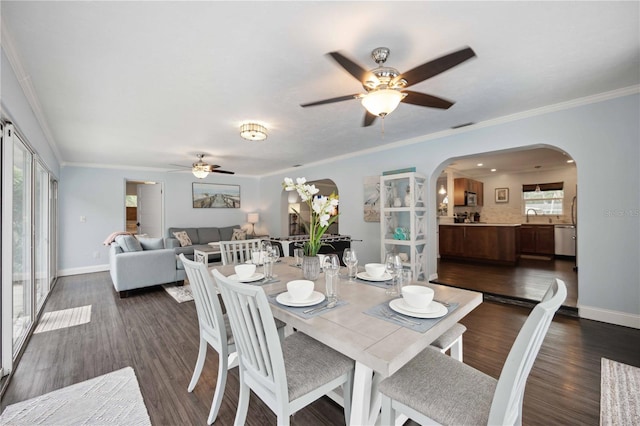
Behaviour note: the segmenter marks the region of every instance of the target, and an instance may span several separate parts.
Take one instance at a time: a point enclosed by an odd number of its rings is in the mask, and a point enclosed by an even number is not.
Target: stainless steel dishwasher
[[[570,256],[576,256],[576,242],[575,238],[576,234],[576,226],[569,224],[565,225],[555,225],[555,233],[554,237],[555,241],[555,255]]]

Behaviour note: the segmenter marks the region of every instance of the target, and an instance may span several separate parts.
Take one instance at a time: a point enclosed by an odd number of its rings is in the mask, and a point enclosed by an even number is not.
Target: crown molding
[[[410,145],[476,130],[481,128],[494,126],[523,119],[569,109],[631,95],[640,93],[640,84],[631,86],[567,101],[492,119],[480,122],[467,126],[455,129],[448,129],[433,133],[415,137],[372,148],[338,156],[302,165],[303,168],[318,166],[340,160],[348,159],[368,154]],[[264,176],[272,176],[290,172],[300,167],[291,167],[265,174]]]
[[[35,89],[31,82],[31,78],[24,68],[21,61],[18,53],[14,46],[12,35],[9,32],[3,18],[0,17],[0,28],[1,32],[0,44],[5,53],[21,87],[24,95],[27,100],[38,123],[58,162],[62,163],[62,156],[49,127],[36,93]]]

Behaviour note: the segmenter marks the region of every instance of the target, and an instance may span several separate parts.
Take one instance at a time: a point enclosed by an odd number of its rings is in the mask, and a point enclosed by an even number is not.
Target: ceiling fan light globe
[[[366,96],[362,98],[362,105],[366,108],[368,112],[375,116],[384,117],[395,110],[403,97],[402,93],[396,90],[390,89],[383,89],[370,92]]]
[[[202,179],[208,176],[209,172],[207,169],[207,166],[201,165],[203,166],[195,165],[192,169],[192,172],[195,177],[199,179]]]

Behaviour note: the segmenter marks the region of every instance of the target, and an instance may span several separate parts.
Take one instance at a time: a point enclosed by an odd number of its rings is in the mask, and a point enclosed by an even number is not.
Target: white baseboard
[[[640,329],[640,315],[632,314],[604,309],[595,307],[583,306],[578,306],[579,317],[583,318],[617,325]]]
[[[109,271],[109,264],[104,264],[102,265],[95,265],[86,267],[65,269],[58,271],[58,277],[75,275],[91,273],[98,272]]]

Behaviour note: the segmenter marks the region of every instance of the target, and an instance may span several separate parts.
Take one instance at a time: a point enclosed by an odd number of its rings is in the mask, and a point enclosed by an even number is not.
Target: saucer
[[[245,283],[254,282],[260,280],[264,278],[264,274],[262,273],[257,273],[257,272],[248,278],[244,279],[241,280],[237,274],[230,275],[228,278],[231,280],[240,282]]]
[[[412,311],[405,309],[406,303],[402,298],[398,298],[400,299],[395,299],[389,302],[389,307],[396,312],[409,316],[419,318],[440,318],[448,313],[448,309],[443,305],[437,302],[432,302],[429,307],[433,304],[439,305],[438,310],[431,312],[418,312]]]
[[[302,307],[311,306],[322,302],[325,298],[325,294],[315,291],[313,291],[310,297],[302,301],[298,300],[293,300],[289,292],[284,292],[280,294],[275,298],[277,302],[287,306],[296,307]]]
[[[387,272],[385,272],[379,277],[374,277],[370,275],[365,271],[364,272],[360,272],[356,274],[357,277],[364,280],[369,281],[377,282],[388,281],[392,279],[391,275]]]

